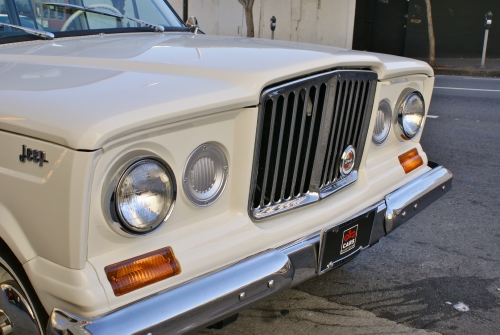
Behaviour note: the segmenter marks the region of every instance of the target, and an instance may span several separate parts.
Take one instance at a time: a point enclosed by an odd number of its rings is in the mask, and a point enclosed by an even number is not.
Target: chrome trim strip
[[[296,208],[304,206],[314,202],[317,202],[320,198],[318,193],[310,193],[312,192],[306,194],[283,201],[274,205],[269,206],[262,208],[254,209],[252,213],[254,219],[260,219],[268,217],[268,216],[278,214],[287,211],[291,208]]]
[[[355,170],[354,169],[351,173],[344,178],[340,179],[335,182],[330,184],[327,186],[322,188],[320,194],[321,194],[321,198],[324,198],[334,193],[339,191],[344,188],[348,186],[357,180],[358,174],[359,173]]]
[[[218,271],[203,276],[129,305],[105,315],[93,318],[81,318],[58,309],[53,310],[47,328],[47,334],[65,335],[70,331],[74,335],[182,333],[190,332],[223,319],[254,303],[265,299],[281,291],[318,275],[317,270],[322,231],[318,231],[305,237],[269,251],[258,254]],[[376,208],[376,213],[370,241],[370,246],[377,242],[384,234],[384,221],[395,220],[400,224],[410,219],[411,215],[397,215],[396,219],[390,218],[388,213],[399,213],[407,207],[413,207],[414,203],[429,204],[447,191],[451,186],[452,174],[442,166],[429,162],[432,170],[419,177],[388,195],[382,201],[359,212],[347,219],[337,223],[334,227]],[[351,254],[343,258],[350,260]]]

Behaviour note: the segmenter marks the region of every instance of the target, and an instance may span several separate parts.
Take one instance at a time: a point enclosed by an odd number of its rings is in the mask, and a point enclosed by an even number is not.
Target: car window
[[[85,33],[90,30],[106,30],[109,34],[114,29],[121,30],[129,28],[151,30],[140,23],[126,18],[122,19],[107,15],[88,12],[69,7],[63,5],[73,5],[85,7],[90,7],[113,14],[142,20],[152,24],[161,25],[166,28],[186,28],[177,16],[163,0],[0,0],[0,22],[8,23],[29,28],[33,28],[53,33],[57,38],[59,33],[64,33],[64,37],[70,33],[76,35]],[[2,37],[17,35],[26,35],[27,33],[8,27],[2,27],[0,31],[0,44]],[[47,5],[46,2],[55,2],[62,5]]]

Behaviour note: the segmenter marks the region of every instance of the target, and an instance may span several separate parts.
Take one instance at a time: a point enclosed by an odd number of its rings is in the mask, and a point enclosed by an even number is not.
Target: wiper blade
[[[47,39],[51,39],[50,40],[54,39],[54,34],[44,31],[32,28],[29,28],[11,24],[5,23],[0,22],[0,27],[4,27],[6,26],[15,29],[20,30],[33,35]]]
[[[43,5],[46,6],[51,6],[67,8],[93,13],[105,15],[117,18],[121,20],[125,18],[130,20],[141,24],[153,29],[158,32],[164,32],[165,28],[161,25],[151,23],[135,18],[126,16],[121,14],[115,13],[109,10],[101,10],[94,7],[87,7],[70,4],[63,3],[49,2],[44,2]]]

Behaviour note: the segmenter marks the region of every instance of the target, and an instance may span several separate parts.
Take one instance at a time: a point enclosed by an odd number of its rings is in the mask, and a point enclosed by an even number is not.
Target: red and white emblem
[[[355,151],[354,147],[350,145],[344,151],[341,157],[340,167],[340,171],[343,176],[345,176],[351,173],[354,167],[355,161]]]
[[[355,248],[356,244],[356,240],[358,228],[358,225],[355,225],[355,226],[348,229],[344,231],[343,236],[340,254],[342,254]]]

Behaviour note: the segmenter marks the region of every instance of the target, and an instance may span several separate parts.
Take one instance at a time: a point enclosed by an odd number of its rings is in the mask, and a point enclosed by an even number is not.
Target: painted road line
[[[500,90],[496,90],[480,89],[463,88],[449,87],[433,87],[436,89],[440,89],[457,90],[475,91],[496,92],[500,92]]]
[[[467,80],[481,80],[496,81],[500,81],[500,78],[492,78],[476,77],[462,77],[462,79]]]
[[[437,118],[440,116],[432,115],[427,115],[427,118]]]

